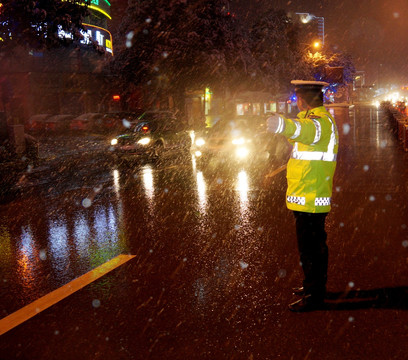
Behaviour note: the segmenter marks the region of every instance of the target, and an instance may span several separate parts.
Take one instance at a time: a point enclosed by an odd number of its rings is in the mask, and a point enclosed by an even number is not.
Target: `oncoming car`
[[[287,146],[278,138],[266,132],[266,121],[263,119],[238,117],[228,120],[220,120],[212,127],[205,130],[204,132],[195,134],[194,143],[192,149],[193,153],[198,160],[203,162],[214,161],[222,163],[250,163],[276,159],[280,157],[285,158],[287,154]]]
[[[133,127],[132,131],[121,134],[115,137],[110,140],[110,148],[113,154],[121,158],[128,156],[138,155],[150,157],[159,157],[164,151],[175,150],[190,150],[191,144],[191,138],[185,125],[176,119],[167,119],[165,120],[160,120],[144,121],[142,120]]]

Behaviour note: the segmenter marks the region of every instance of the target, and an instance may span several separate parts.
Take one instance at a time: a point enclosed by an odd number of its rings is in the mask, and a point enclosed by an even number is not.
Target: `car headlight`
[[[245,139],[243,138],[236,138],[238,139],[233,139],[232,142],[232,144],[237,145],[243,145],[245,143]]]
[[[118,144],[118,140],[119,139],[115,138],[111,140],[110,144],[113,146],[117,145]]]
[[[249,149],[245,147],[240,147],[236,149],[236,155],[237,157],[243,159],[241,158],[246,158],[249,154]]]
[[[205,140],[201,138],[198,138],[195,143],[197,146],[203,146],[205,144]]]
[[[137,141],[138,144],[144,145],[148,145],[150,143],[151,139],[148,137],[144,137]]]

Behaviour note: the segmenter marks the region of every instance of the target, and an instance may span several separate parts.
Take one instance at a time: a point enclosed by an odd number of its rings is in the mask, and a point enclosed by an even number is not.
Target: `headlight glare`
[[[201,138],[198,138],[195,143],[197,146],[203,146],[205,144],[205,140]]]
[[[232,140],[232,144],[237,145],[243,145],[245,143],[245,139],[243,138],[237,138]]]
[[[236,156],[241,159],[246,158],[249,154],[249,149],[245,147],[240,147],[236,149]]]
[[[138,141],[137,143],[143,145],[148,145],[150,143],[151,139],[149,137],[145,137],[139,140]]]
[[[118,144],[118,140],[119,139],[115,138],[111,140],[110,144],[113,146],[117,145]]]

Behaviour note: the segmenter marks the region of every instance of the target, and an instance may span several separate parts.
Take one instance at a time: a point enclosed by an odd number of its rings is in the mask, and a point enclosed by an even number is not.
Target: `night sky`
[[[408,82],[408,0],[286,0],[231,0],[231,7],[240,9],[253,15],[265,8],[266,5],[272,5],[278,9],[283,9],[288,12],[306,12],[325,17],[325,41],[327,46],[333,46],[352,55],[357,70],[365,70],[368,82],[375,82],[379,80],[382,85],[388,82],[394,82],[400,85]]]
[[[278,9],[282,9],[289,13],[306,12],[325,18],[325,42],[326,46],[334,47],[352,55],[357,70],[365,70],[367,83],[377,83],[378,80],[381,86],[391,82],[400,85],[408,85],[408,0],[230,0],[231,10],[240,13],[242,17],[248,14],[252,18],[263,12],[266,7],[272,6]],[[127,5],[127,0],[111,0],[114,19],[113,24],[115,28]]]

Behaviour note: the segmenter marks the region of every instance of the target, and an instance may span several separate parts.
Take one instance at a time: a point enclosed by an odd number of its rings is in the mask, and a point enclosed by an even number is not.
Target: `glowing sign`
[[[91,0],[90,5],[89,3],[88,8],[99,12],[104,15],[108,18],[111,19],[110,12],[110,8],[111,4],[106,0]],[[84,3],[79,3],[80,5],[84,6],[88,5]],[[69,1],[67,0],[61,0],[64,1]]]
[[[92,40],[97,42],[99,46],[103,47],[106,52],[113,54],[112,41],[112,37],[111,33],[107,30],[96,26],[87,24],[83,24],[84,28],[86,29],[86,33],[82,33],[84,37],[79,43],[86,44],[90,44]]]
[[[80,42],[81,44],[88,45],[92,44],[92,42],[96,42],[100,46],[107,52],[111,53],[113,55],[112,41],[112,37],[111,33],[107,30],[103,28],[88,24],[83,24],[85,31],[81,31],[83,38]],[[59,38],[74,39],[71,33],[63,31],[61,28],[58,32]]]
[[[89,6],[89,10],[90,9],[97,11],[101,13],[110,19],[111,19],[110,12],[110,8],[111,4],[106,0],[91,0],[91,2]]]

